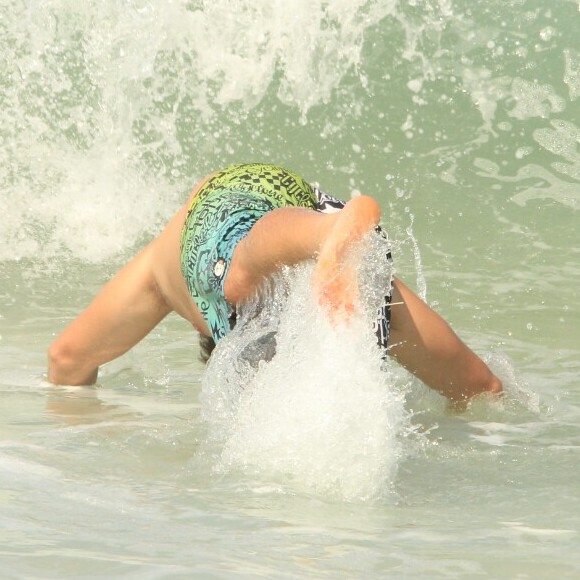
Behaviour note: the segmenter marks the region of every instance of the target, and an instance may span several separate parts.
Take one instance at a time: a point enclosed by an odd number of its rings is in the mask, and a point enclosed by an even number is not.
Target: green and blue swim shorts
[[[231,330],[230,321],[235,310],[224,298],[224,284],[235,248],[242,238],[246,236],[259,218],[276,208],[293,206],[307,208],[326,213],[340,210],[345,205],[342,201],[322,192],[308,183],[300,176],[286,169],[274,165],[254,163],[234,165],[216,173],[202,186],[192,201],[182,230],[181,247],[181,267],[189,292],[205,320],[216,343]],[[374,328],[378,343],[386,349],[389,333],[391,292],[389,288],[383,304],[379,310]],[[385,258],[391,262],[390,251]]]

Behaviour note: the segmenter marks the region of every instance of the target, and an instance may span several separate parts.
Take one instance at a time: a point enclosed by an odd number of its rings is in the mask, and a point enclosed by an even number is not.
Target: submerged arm
[[[393,290],[393,305],[391,309],[391,330],[389,354],[427,385],[444,395],[452,401],[460,404],[482,393],[501,394],[502,384],[481,359],[457,336],[444,319],[435,312],[401,281],[396,278]]]

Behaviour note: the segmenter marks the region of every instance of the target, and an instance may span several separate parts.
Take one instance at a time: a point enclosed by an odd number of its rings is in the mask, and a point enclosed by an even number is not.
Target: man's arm
[[[48,380],[57,384],[80,385],[94,384],[99,366],[123,354],[143,338],[170,312],[174,309],[193,323],[191,305],[185,304],[179,288],[172,287],[181,283],[185,294],[187,293],[180,271],[179,256],[180,233],[191,200],[209,177],[198,185],[187,202],[173,217],[159,236],[154,240],[108,283],[84,312],[66,328],[49,349]]]
[[[150,332],[171,310],[159,292],[152,271],[152,245],[149,245],[136,257],[107,283],[95,299],[81,315],[72,322],[52,344],[49,350],[48,380],[54,384],[81,385],[93,384],[96,380],[99,366],[123,354]]]
[[[252,295],[265,278],[284,265],[291,265],[318,256],[318,269],[325,271],[320,273],[319,282],[323,286],[333,277],[349,247],[372,229],[380,220],[380,208],[375,200],[367,196],[360,196],[349,201],[341,212],[325,214],[308,209],[296,207],[288,207],[276,209],[260,218],[235,249],[232,261],[225,283],[225,297],[231,303],[237,303]],[[325,291],[331,291],[328,286]]]
[[[264,278],[282,265],[318,256],[313,278],[314,290],[332,320],[345,320],[357,308],[358,296],[355,266],[349,261],[349,248],[380,222],[380,206],[371,198],[362,196],[349,201],[341,211],[333,214],[322,214],[298,208],[284,208],[270,213],[260,219],[236,249],[226,284],[226,298],[234,303],[252,294]],[[426,384],[459,404],[483,392],[501,393],[502,385],[480,358],[461,341],[444,320],[399,280],[395,280],[391,313],[391,330],[389,354]]]
[[[502,384],[481,359],[464,344],[443,318],[434,311],[409,289],[402,281],[395,279],[392,297],[394,304],[391,308],[391,332],[388,353],[424,383],[460,405],[471,398],[483,393],[498,394],[502,392]]]

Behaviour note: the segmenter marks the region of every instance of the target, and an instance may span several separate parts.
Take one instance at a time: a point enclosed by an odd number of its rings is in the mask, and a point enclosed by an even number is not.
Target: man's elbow
[[[359,196],[352,198],[347,205],[351,206],[358,214],[364,216],[367,222],[374,225],[378,224],[381,218],[381,207],[377,201],[373,197],[366,195],[359,195]]]
[[[500,395],[503,393],[503,385],[500,379],[494,375],[487,385],[487,392],[491,394]]]
[[[48,373],[47,377],[48,381],[54,384],[79,386],[92,384],[96,381],[98,369],[88,365],[79,355],[71,345],[59,337],[50,346],[48,352]]]
[[[487,377],[476,385],[472,392],[470,392],[467,398],[472,399],[479,395],[490,395],[501,396],[503,393],[503,386],[501,380],[497,377],[489,370]]]

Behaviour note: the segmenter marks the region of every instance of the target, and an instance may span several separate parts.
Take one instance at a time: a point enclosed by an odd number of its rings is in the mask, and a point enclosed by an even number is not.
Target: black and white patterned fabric
[[[373,331],[377,339],[377,343],[381,348],[385,349],[385,357],[390,333],[390,320],[391,310],[390,306],[392,298],[392,283],[384,297],[383,304],[379,307],[375,321],[373,323]],[[317,200],[316,210],[322,213],[334,213],[340,211],[347,203],[326,193],[321,191],[319,187],[315,186],[313,187]],[[390,250],[387,250],[385,254],[385,262],[390,269],[392,266],[392,256]],[[386,240],[388,239],[384,230],[379,225],[374,229],[380,236]]]

